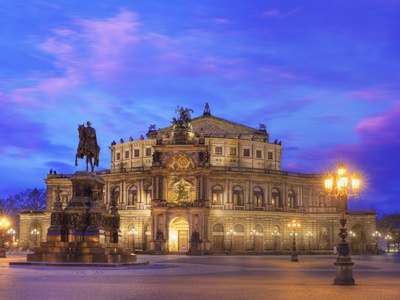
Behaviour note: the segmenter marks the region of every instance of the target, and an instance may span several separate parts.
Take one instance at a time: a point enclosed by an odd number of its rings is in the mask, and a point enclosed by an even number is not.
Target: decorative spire
[[[205,106],[203,114],[203,116],[207,115],[211,116],[211,113],[210,108],[208,103],[206,103]]]

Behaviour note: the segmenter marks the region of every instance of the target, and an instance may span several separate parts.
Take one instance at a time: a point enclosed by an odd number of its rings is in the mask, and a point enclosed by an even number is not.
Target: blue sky
[[[177,105],[192,108],[194,117],[202,114],[205,102],[210,103],[212,115],[256,128],[262,123],[266,124],[271,140],[280,139],[284,146],[282,170],[306,173],[322,173],[333,170],[337,162],[343,161],[363,175],[363,187],[360,199],[351,202],[350,207],[358,209],[375,209],[379,212],[400,212],[400,174],[396,171],[400,165],[400,70],[399,54],[400,0],[274,1],[214,1],[71,1],[0,1],[0,165],[2,172],[0,199],[30,187],[44,188],[44,179],[51,167],[59,173],[72,173],[83,167],[82,159],[78,168],[73,165],[78,140],[77,125],[90,120],[96,129],[101,150],[100,169],[108,169],[110,162],[109,146],[112,140],[137,138],[147,132],[149,123],[161,128],[169,125]]]

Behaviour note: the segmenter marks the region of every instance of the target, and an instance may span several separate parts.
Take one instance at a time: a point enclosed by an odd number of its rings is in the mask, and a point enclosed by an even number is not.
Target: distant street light
[[[385,237],[387,249],[387,252],[390,252],[390,241],[392,238],[388,233]]]
[[[311,230],[309,230],[306,232],[306,236],[308,237],[308,251],[310,255],[311,252],[311,237],[313,236],[313,232],[312,234]]]
[[[376,231],[371,235],[374,237],[375,237],[376,251],[377,256],[379,253],[378,240],[381,236],[381,234],[377,231]]]
[[[271,232],[271,233],[274,238],[274,253],[276,256],[277,252],[277,237],[281,235],[280,234],[275,228],[274,231]]]
[[[4,218],[3,217],[0,221],[0,227],[2,231],[1,239],[0,250],[0,258],[6,258],[6,254],[5,241],[5,236],[4,231],[9,227],[10,223]]]
[[[14,229],[12,228],[10,228],[7,232],[10,236],[11,234],[12,239],[11,237],[10,248],[10,252],[14,247],[15,237],[15,233],[16,233]]]
[[[349,232],[350,241],[349,246],[349,250],[355,252],[353,251],[355,250],[350,248],[354,247],[353,244],[353,237],[354,237],[357,235],[352,231]]]
[[[258,236],[258,233],[254,228],[251,232],[250,230],[250,234],[253,238],[253,244],[252,251],[255,252],[256,240],[255,241],[257,234]]]
[[[38,236],[40,232],[39,232],[36,228],[32,230],[31,233],[33,235],[34,247],[35,248],[37,247],[38,241],[37,242]]]
[[[135,254],[135,235],[137,235],[138,231],[134,228],[130,230],[128,234],[132,237],[132,253]]]
[[[227,233],[229,237],[230,235],[230,252],[234,251],[233,250],[233,235],[236,235],[236,232],[231,228]]]
[[[346,240],[347,235],[347,229],[345,226],[347,222],[346,218],[348,198],[352,196],[358,199],[358,193],[360,186],[360,180],[357,174],[353,174],[351,181],[352,187],[348,186],[349,179],[346,168],[343,164],[340,164],[336,174],[329,174],[325,180],[325,188],[329,196],[337,199],[341,205],[340,216],[340,222],[341,226],[339,236],[341,239],[338,246],[338,256],[336,262],[334,263],[336,267],[336,277],[334,281],[334,285],[354,285],[355,281],[353,277],[353,267],[354,263],[351,259],[350,254],[349,244]]]
[[[296,228],[300,228],[301,225],[295,219],[288,223],[289,230],[290,229],[292,229],[293,240],[292,247],[291,258],[291,262],[298,262],[298,255],[296,245]]]

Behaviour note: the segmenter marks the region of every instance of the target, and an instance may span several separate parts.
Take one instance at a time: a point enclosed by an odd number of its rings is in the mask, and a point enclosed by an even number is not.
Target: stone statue
[[[94,166],[99,166],[99,158],[100,148],[97,143],[96,130],[91,126],[91,122],[87,121],[87,127],[84,126],[84,124],[78,125],[79,139],[79,143],[76,154],[75,159],[75,165],[78,166],[77,158],[83,159],[86,155],[86,170],[87,172],[89,163],[91,167],[91,172],[94,172]]]
[[[171,122],[173,124],[174,128],[174,129],[181,128],[187,128],[191,129],[192,126],[191,121],[191,113],[193,113],[193,110],[189,108],[187,108],[179,107],[179,105],[175,111],[175,112],[179,113],[179,117],[177,120],[174,116]]]
[[[164,236],[162,231],[160,230],[162,229],[158,229],[157,233],[156,234],[156,239],[157,241],[161,241],[164,240]]]

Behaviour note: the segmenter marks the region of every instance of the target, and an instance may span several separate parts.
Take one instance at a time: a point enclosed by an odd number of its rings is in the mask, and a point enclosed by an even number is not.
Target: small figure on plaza
[[[84,126],[84,124],[78,126],[79,138],[79,142],[75,159],[75,163],[76,167],[78,164],[77,160],[78,158],[83,159],[86,155],[86,170],[87,172],[89,163],[91,167],[91,172],[94,172],[94,167],[99,165],[99,158],[100,148],[97,143],[96,130],[91,126],[91,122],[89,120],[87,123],[87,127]]]

